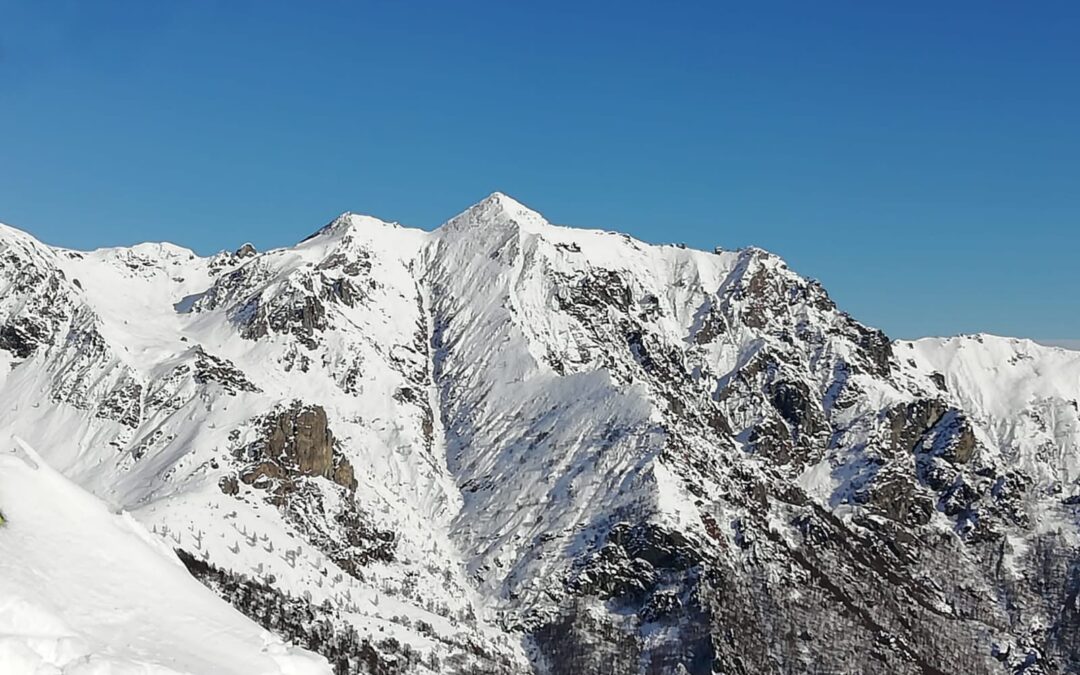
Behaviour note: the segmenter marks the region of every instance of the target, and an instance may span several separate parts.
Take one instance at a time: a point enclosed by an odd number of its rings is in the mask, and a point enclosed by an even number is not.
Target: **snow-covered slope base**
[[[1077,672],[1080,661],[1080,482],[1080,353],[988,337],[897,344],[839,310],[822,288],[761,249],[700,251],[641,243],[623,234],[558,227],[506,195],[494,194],[430,233],[348,213],[294,246],[260,253],[249,246],[207,258],[166,243],[80,253],[46,246],[22,232],[0,226],[0,433],[25,437],[52,467],[116,509],[126,510],[218,596],[285,640],[325,656],[336,673],[514,673]]]
[[[328,675],[330,666],[323,659],[283,645],[280,640],[225,604],[191,577],[175,557],[127,514],[115,515],[105,505],[48,467],[29,447],[9,438],[0,442],[0,507],[5,521],[0,530],[0,672],[9,674],[134,675],[175,675],[211,673],[226,675]]]

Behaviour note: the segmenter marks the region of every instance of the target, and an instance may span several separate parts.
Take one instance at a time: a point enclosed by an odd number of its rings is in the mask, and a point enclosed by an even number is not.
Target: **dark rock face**
[[[888,337],[882,331],[866,327],[852,319],[848,318],[848,329],[853,331],[857,336],[856,340],[859,347],[863,350],[870,372],[879,377],[889,378],[895,357],[892,350],[892,344]]]
[[[579,592],[586,595],[594,595],[603,599],[620,598],[640,599],[655,590],[661,571],[682,572],[700,563],[701,556],[684,536],[676,531],[668,531],[651,524],[618,523],[611,528],[605,544],[585,561],[583,567],[571,584]]]
[[[357,285],[346,277],[327,278],[324,272],[298,273],[289,279],[287,288],[273,293],[260,287],[268,281],[271,274],[260,257],[254,256],[240,267],[220,276],[215,283],[194,305],[196,311],[207,311],[223,307],[228,308],[229,316],[237,326],[242,337],[255,340],[274,334],[292,336],[297,343],[309,350],[315,350],[320,344],[320,334],[328,328],[327,303],[337,302],[351,307],[363,298],[363,293]]]
[[[193,378],[197,383],[202,384],[213,382],[222,385],[232,396],[241,391],[250,392],[259,392],[258,388],[229,360],[218,357],[207,352],[200,346],[196,346],[194,350],[195,358],[193,373]]]
[[[938,388],[940,390],[944,392],[948,390],[946,383],[945,377],[940,373],[935,372],[930,375],[931,379]]]
[[[991,595],[969,585],[972,580],[986,578],[976,565],[962,560],[961,543],[947,536],[913,532],[908,524],[869,520],[853,528],[812,503],[785,508],[794,537],[778,533],[755,515],[738,527],[744,534],[738,549],[717,548],[648,526],[618,525],[570,584],[575,594],[555,617],[533,629],[533,636],[550,673],[717,673],[887,672],[931,674],[1004,672],[990,653],[990,636],[1007,630],[1011,621]],[[1051,586],[1040,590],[1013,588],[1010,593],[1064,609],[1060,625],[1025,646],[1014,644],[1002,659],[1018,672],[1074,672],[1077,637],[1067,629],[1075,623],[1076,561],[1050,542],[1042,549]],[[1022,670],[1023,663],[1038,663],[1041,670]],[[765,501],[775,505],[780,497],[769,495]]]
[[[141,421],[142,413],[142,402],[143,386],[137,381],[130,379],[122,382],[110,392],[102,401],[96,412],[97,418],[111,419],[126,427],[133,429],[137,427]]]
[[[710,307],[702,311],[699,323],[696,328],[693,339],[696,344],[703,345],[711,343],[726,332],[727,326],[725,319],[721,313],[716,312],[714,308]]]
[[[332,475],[334,438],[327,426],[326,412],[320,407],[316,406],[281,413],[273,423],[267,443],[267,456],[280,464],[291,465],[302,475],[317,475],[328,477]]]
[[[593,673],[597,675],[617,675],[640,672],[640,644],[633,634],[631,621],[625,621],[626,626],[599,619],[589,612],[588,604],[582,603],[566,607],[558,619],[539,628],[533,635],[550,673]]]
[[[71,318],[72,310],[66,290],[66,277],[62,271],[43,259],[27,246],[14,245],[0,250],[0,281],[5,300],[11,303],[12,312],[6,312],[0,304],[0,349],[10,352],[20,359],[28,358],[40,348],[56,344],[62,325]]]
[[[784,423],[774,418],[766,418],[752,427],[747,438],[750,447],[758,454],[780,464],[787,464],[795,458],[795,450],[790,431]]]
[[[0,348],[10,352],[19,358],[29,358],[44,339],[44,332],[40,326],[26,321],[16,321],[10,324],[0,326]]]
[[[328,426],[326,412],[321,406],[304,406],[296,403],[292,408],[267,418],[264,439],[246,449],[245,454],[255,462],[241,474],[241,480],[248,484],[257,484],[264,478],[278,482],[277,493],[286,493],[291,489],[293,480],[302,476],[316,476],[328,479],[351,490],[357,488],[351,464],[341,455],[335,452],[335,440]]]
[[[797,438],[814,437],[827,428],[820,405],[812,396],[807,385],[798,381],[791,382],[781,381],[771,384],[770,401],[793,432]]]
[[[257,249],[250,243],[245,243],[235,251],[233,255],[237,258],[249,258],[257,255]]]
[[[326,329],[326,311],[322,301],[313,295],[309,287],[306,292],[298,292],[275,298],[269,303],[261,297],[253,298],[234,315],[241,328],[241,335],[249,339],[258,339],[272,333],[293,335],[301,345],[313,350],[319,345],[315,335]]]
[[[928,431],[940,420],[947,410],[946,404],[937,400],[920,400],[900,407],[894,408],[886,413],[889,426],[889,448],[893,453],[902,452],[914,452],[917,443],[922,441]]]
[[[218,484],[223,494],[231,496],[236,496],[239,492],[239,484],[236,477],[232,475],[228,475],[221,478]]]
[[[353,307],[362,302],[366,296],[363,286],[348,277],[305,276],[296,281],[296,286],[286,293],[270,297],[257,296],[250,299],[232,314],[240,327],[242,335],[249,339],[258,339],[271,334],[290,335],[301,345],[309,350],[315,350],[321,342],[321,334],[329,327],[328,308],[336,304]]]
[[[574,593],[554,617],[540,623],[532,633],[551,674],[585,673],[615,674],[633,672],[654,674],[683,672],[710,673],[715,654],[708,628],[711,619],[701,596],[701,576],[709,568],[697,548],[680,533],[649,524],[618,523],[612,527],[603,546],[586,560],[569,585]],[[605,614],[593,611],[598,600],[610,611]],[[644,631],[656,637],[647,641],[641,638]]]
[[[991,672],[988,659],[974,643],[984,626],[955,617],[945,607],[935,582],[921,578],[905,548],[889,549],[881,535],[859,535],[825,512],[810,506],[798,509],[792,522],[801,534],[793,543],[761,524],[751,529],[763,535],[747,546],[751,556],[743,556],[714,568],[707,580],[713,615],[718,672],[769,673],[820,672],[905,672],[914,673]],[[967,636],[958,644],[939,643],[940,635]],[[992,617],[992,608],[987,604],[983,608]],[[784,570],[778,578],[772,570]]]

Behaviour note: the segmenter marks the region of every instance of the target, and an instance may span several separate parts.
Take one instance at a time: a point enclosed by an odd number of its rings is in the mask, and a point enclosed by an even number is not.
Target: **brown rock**
[[[230,474],[221,478],[218,483],[219,487],[224,494],[231,496],[235,496],[239,491],[239,485],[236,476]]]
[[[271,428],[268,443],[268,455],[278,462],[294,468],[303,475],[321,476],[331,478],[333,470],[333,450],[334,438],[327,425],[326,411],[320,406],[313,406],[308,408],[288,410],[278,415]]]
[[[286,477],[286,473],[278,464],[268,461],[264,461],[246,469],[240,479],[246,484],[250,485],[262,478],[277,479],[281,479]]]
[[[355,491],[358,484],[355,478],[354,470],[349,461],[342,458],[338,463],[333,474],[332,480],[336,483]]]

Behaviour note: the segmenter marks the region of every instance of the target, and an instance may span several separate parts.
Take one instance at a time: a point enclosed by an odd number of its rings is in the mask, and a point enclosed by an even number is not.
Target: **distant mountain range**
[[[562,227],[498,192],[430,232],[346,213],[294,246],[260,253],[249,245],[205,258],[168,243],[82,252],[47,246],[18,229],[0,228],[0,452],[0,514],[0,550],[19,575],[0,582],[0,666],[84,672],[200,672],[209,659],[220,673],[1028,673],[1080,673],[1080,352],[987,335],[896,342],[838,309],[824,289],[760,248],[706,251],[645,244],[624,234]],[[199,595],[175,574],[178,561],[222,599]],[[76,601],[26,589],[31,587],[82,589]],[[77,539],[69,522],[73,503],[89,515]],[[150,552],[161,558],[160,591],[136,593],[158,575]],[[25,616],[45,617],[33,631],[11,628]],[[228,632],[228,655],[213,645],[212,630]],[[165,619],[140,620],[154,605]],[[73,543],[54,554],[57,537]]]
[[[1036,340],[1041,344],[1049,346],[1056,346],[1068,349],[1080,350],[1080,339],[1058,339],[1054,340]]]

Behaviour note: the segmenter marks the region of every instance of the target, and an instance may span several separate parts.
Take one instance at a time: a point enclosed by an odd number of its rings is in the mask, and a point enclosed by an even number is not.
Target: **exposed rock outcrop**
[[[257,487],[269,487],[267,481],[272,484],[275,495],[284,495],[293,490],[296,480],[301,477],[323,477],[351,490],[357,485],[351,464],[341,453],[335,450],[335,439],[329,427],[325,410],[320,406],[295,403],[291,408],[267,417],[263,425],[264,436],[244,449],[243,455],[253,463],[241,472],[240,479],[247,484],[253,484]]]

